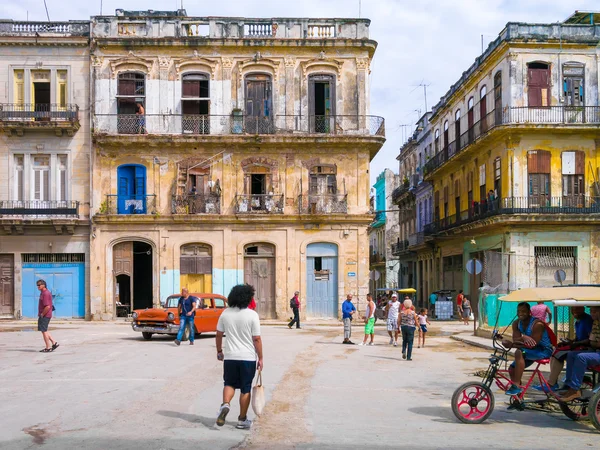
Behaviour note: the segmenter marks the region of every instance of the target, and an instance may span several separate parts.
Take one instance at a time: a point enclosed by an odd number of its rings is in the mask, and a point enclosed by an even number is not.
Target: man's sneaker
[[[389,345],[392,345],[394,342],[393,338],[390,338]]]
[[[523,389],[514,384],[512,384],[510,388],[504,393],[507,395],[514,396],[518,395],[522,393]]]
[[[364,342],[360,342],[358,345],[360,346],[364,346],[366,344]]]
[[[192,341],[190,341],[189,345],[194,345],[194,342]]]
[[[552,386],[548,387],[548,385],[544,384],[537,386],[531,386],[537,391],[547,393],[559,391],[559,387],[558,383],[557,383]]]
[[[406,353],[403,353],[402,355],[402,359],[406,359]]]
[[[398,345],[397,341],[394,341],[393,346],[395,347],[399,346]]]
[[[250,429],[252,425],[252,421],[248,419],[244,419],[246,420],[238,420],[238,422],[236,426],[237,429]]]
[[[349,340],[347,343],[347,344],[352,345],[357,345],[355,343]]]
[[[374,346],[374,344],[375,343],[371,342],[367,345],[372,346]]]
[[[225,424],[225,420],[230,410],[230,404],[226,403],[220,406],[219,413],[218,417],[215,423],[219,426],[223,426]]]
[[[177,339],[175,339],[174,343],[178,346],[179,346],[181,342]]]

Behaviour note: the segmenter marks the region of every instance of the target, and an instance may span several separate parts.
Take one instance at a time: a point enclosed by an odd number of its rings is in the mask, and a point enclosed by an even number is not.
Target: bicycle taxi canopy
[[[591,302],[593,305],[600,301],[600,287],[584,286],[566,286],[562,287],[540,288],[526,288],[511,292],[510,294],[500,297],[499,300],[505,302],[535,302],[542,301],[546,302],[552,301],[558,306],[570,306],[577,304],[585,306],[579,302]],[[563,305],[562,302],[569,302]],[[561,302],[560,305],[556,302]]]

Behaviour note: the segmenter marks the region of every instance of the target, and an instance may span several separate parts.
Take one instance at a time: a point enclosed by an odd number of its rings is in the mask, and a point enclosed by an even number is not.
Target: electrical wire
[[[48,9],[46,2],[46,0],[44,0],[44,4],[47,16],[48,23],[49,21],[50,23],[50,19]]]

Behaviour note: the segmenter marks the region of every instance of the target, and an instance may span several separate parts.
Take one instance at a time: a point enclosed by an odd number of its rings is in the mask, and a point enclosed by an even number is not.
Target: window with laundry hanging
[[[584,87],[584,83],[585,65],[574,63],[565,63],[562,68],[563,72],[563,93],[564,101],[566,106],[585,106]]]

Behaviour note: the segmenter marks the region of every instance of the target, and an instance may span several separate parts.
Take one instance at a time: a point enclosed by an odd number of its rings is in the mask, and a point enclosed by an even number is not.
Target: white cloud
[[[372,180],[387,166],[397,172],[396,155],[408,132],[398,125],[415,123],[418,117],[416,110],[424,111],[423,89],[414,87],[423,80],[429,84],[427,95],[430,109],[471,64],[481,51],[481,34],[486,45],[494,39],[509,21],[548,23],[562,21],[574,11],[599,9],[594,0],[423,0],[416,1],[400,0],[362,0],[362,16],[371,19],[371,37],[379,43],[372,68],[371,83],[372,88],[371,114],[384,116],[386,120],[387,142],[374,160],[370,171]],[[358,17],[359,0],[307,0],[292,2],[277,0],[231,0],[224,2],[214,2],[183,0],[183,6],[189,15],[202,16],[299,17]],[[70,0],[47,0],[51,20],[86,19],[99,13],[101,0],[86,2]],[[29,20],[47,20],[42,0],[5,1],[0,4],[0,17],[24,21],[29,10]],[[103,14],[113,14],[115,9],[138,10],[154,9],[159,10],[179,8],[182,0],[103,0]]]

